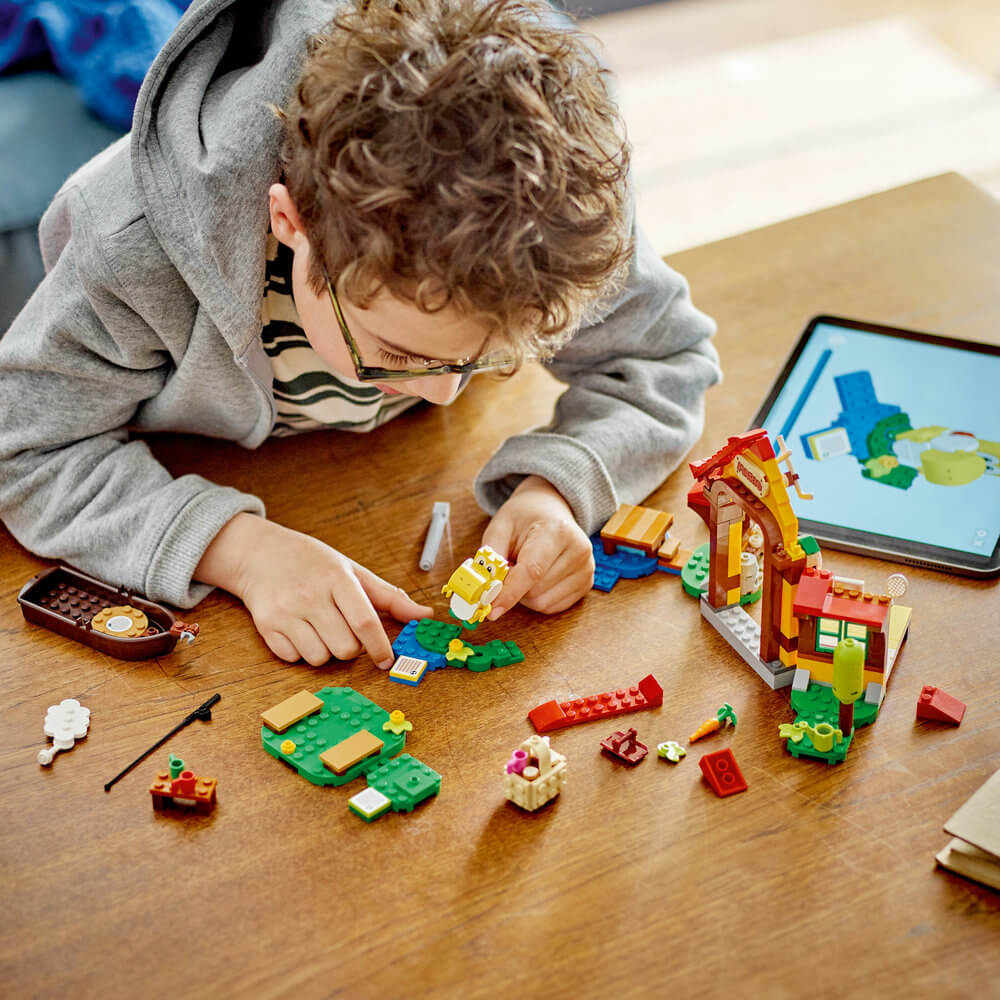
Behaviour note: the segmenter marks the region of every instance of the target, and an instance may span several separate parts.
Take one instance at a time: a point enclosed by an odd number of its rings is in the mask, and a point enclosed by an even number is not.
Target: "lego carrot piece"
[[[737,720],[732,706],[725,702],[718,710],[715,718],[707,720],[699,726],[689,738],[689,742],[695,742],[706,736],[719,730],[728,721],[735,727]]]
[[[708,735],[721,729],[721,721],[717,718],[712,718],[703,723],[693,732],[689,738],[689,742],[695,742]]]

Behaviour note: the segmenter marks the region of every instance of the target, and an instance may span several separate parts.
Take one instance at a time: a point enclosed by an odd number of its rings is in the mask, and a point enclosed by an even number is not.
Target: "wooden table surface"
[[[722,642],[672,575],[622,583],[553,618],[518,609],[475,635],[518,641],[527,661],[480,674],[454,669],[428,675],[417,689],[391,683],[367,658],[317,669],[275,660],[240,604],[217,592],[196,609],[202,636],[158,661],[122,663],[24,622],[15,599],[20,586],[44,565],[0,529],[0,795],[4,917],[0,943],[0,992],[7,996],[581,997],[836,996],[968,997],[996,991],[1000,966],[1000,895],[934,868],[945,819],[1000,765],[997,585],[907,569],[915,621],[876,725],[860,731],[845,763],[834,767],[792,759],[777,736],[777,724],[793,720],[786,692],[772,692]],[[682,254],[671,261],[692,281],[696,302],[717,318],[726,382],[709,393],[706,433],[691,457],[707,455],[744,427],[806,321],[820,311],[996,342],[1000,325],[1000,205],[957,175],[946,175]],[[195,471],[262,496],[272,517],[342,548],[446,614],[440,588],[456,565],[474,551],[486,522],[471,496],[472,476],[504,436],[544,421],[560,388],[541,372],[524,371],[509,385],[479,379],[453,407],[414,413],[371,435],[320,433],[269,442],[254,453],[220,442],[168,437],[153,446],[174,473]],[[346,808],[349,788],[315,788],[261,750],[259,712],[300,690],[351,685],[385,708],[402,708],[415,725],[406,749],[443,775],[442,793],[410,814],[388,814],[368,826]],[[631,770],[602,756],[597,744],[618,725],[597,722],[555,733],[551,744],[568,758],[568,784],[557,801],[531,815],[504,800],[501,773],[512,749],[534,731],[525,715],[536,704],[627,686],[652,671],[663,685],[664,706],[629,717],[644,741],[682,740],[723,702],[733,703],[739,726],[699,745],[676,768],[654,755]],[[218,807],[209,818],[154,814],[147,787],[171,751],[219,783]],[[73,696],[93,710],[90,735],[46,769],[36,763],[46,707]],[[719,800],[700,777],[698,757],[731,746],[750,787],[746,794]],[[683,504],[691,477],[684,465],[649,501],[677,514],[674,532],[694,546],[707,539],[705,526]],[[970,706],[960,729],[914,722],[916,696],[926,683],[938,684]],[[222,693],[211,723],[195,722],[106,794],[103,783],[214,692]],[[429,574],[416,565],[433,500],[452,503],[452,535]],[[830,551],[826,564],[843,574],[881,581],[898,566]]]

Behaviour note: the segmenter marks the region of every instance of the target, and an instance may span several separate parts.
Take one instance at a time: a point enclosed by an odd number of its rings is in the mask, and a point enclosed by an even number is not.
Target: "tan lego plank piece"
[[[680,539],[671,536],[666,538],[657,553],[658,559],[663,562],[669,562],[674,559],[680,547]]]
[[[338,775],[342,774],[365,758],[380,751],[384,745],[384,741],[367,730],[360,730],[329,748],[320,755],[320,759],[324,765]]]
[[[274,732],[281,733],[295,723],[321,709],[324,703],[318,696],[304,690],[280,703],[268,709],[261,714],[262,722]]]
[[[673,522],[673,514],[639,506],[622,504],[600,532],[601,540],[635,546],[652,554],[663,540],[665,534]]]
[[[682,570],[693,554],[692,550],[687,550],[680,547],[674,557],[670,561],[659,560],[659,564],[667,567],[678,572]]]

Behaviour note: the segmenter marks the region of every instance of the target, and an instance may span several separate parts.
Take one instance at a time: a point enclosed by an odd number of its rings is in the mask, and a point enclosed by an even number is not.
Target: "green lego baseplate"
[[[325,706],[279,734],[264,725],[261,731],[262,745],[269,754],[285,763],[311,783],[323,786],[345,784],[366,773],[384,759],[389,759],[402,750],[405,744],[405,731],[398,734],[383,730],[382,725],[389,720],[389,712],[349,687],[326,687],[314,693]],[[366,758],[339,775],[327,768],[319,758],[322,753],[361,730],[367,730],[385,743],[377,755]],[[294,750],[282,751],[282,744],[294,743]]]
[[[374,788],[391,800],[393,811],[412,812],[415,806],[429,797],[439,792],[441,783],[441,775],[409,754],[405,753],[394,759],[385,762],[368,772],[367,779],[369,787]]]
[[[501,667],[525,661],[524,655],[515,642],[496,639],[482,645],[467,644],[474,652],[464,660],[464,664],[460,661],[449,662],[451,666],[464,666],[469,670],[479,672],[488,670],[492,667]],[[421,619],[417,624],[414,636],[417,643],[426,650],[444,655],[448,650],[451,641],[462,636],[462,627],[456,623],[442,622],[431,619]]]
[[[404,748],[406,732],[383,728],[390,719],[389,712],[350,687],[325,687],[314,693],[324,703],[321,708],[279,733],[264,725],[261,729],[261,745],[272,756],[286,764],[311,783],[320,786],[341,786],[365,775],[370,786],[390,800],[393,811],[410,811],[423,800],[439,792],[442,776],[408,753],[391,759]],[[381,748],[338,774],[326,766],[320,758],[323,753],[364,730],[383,743]]]
[[[796,713],[795,723],[806,723],[814,728],[825,722],[835,729],[839,728],[839,703],[829,686],[815,682],[810,682],[806,691],[791,691],[791,705]],[[830,763],[839,763],[844,760],[853,739],[854,733],[842,734],[841,742],[835,743],[829,751],[818,750],[806,731],[799,742],[787,739],[787,749],[796,758],[804,756],[820,759]],[[878,714],[878,706],[859,700],[854,707],[854,731],[875,721]]]

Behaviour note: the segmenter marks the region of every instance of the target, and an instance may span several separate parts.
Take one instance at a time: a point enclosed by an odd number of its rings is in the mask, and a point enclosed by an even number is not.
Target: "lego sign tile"
[[[401,654],[396,660],[389,672],[390,680],[414,686],[418,685],[428,667],[427,660]]]

